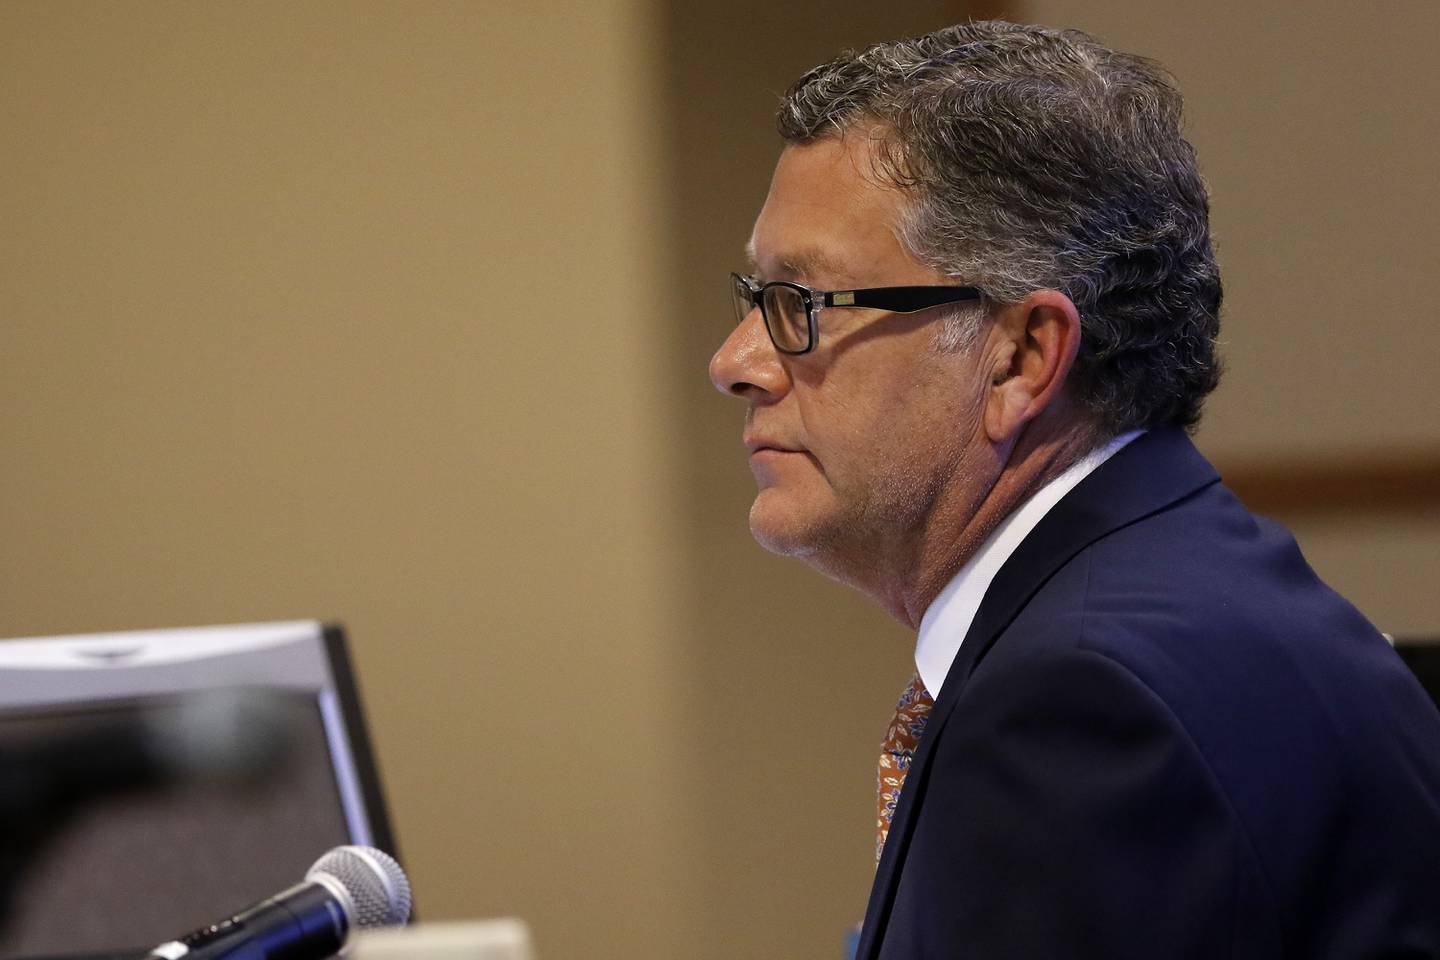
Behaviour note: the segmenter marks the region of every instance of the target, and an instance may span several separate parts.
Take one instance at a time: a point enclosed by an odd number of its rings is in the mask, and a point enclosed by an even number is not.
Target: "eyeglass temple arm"
[[[824,293],[820,306],[850,306],[887,310],[893,312],[912,312],[948,303],[983,299],[983,293],[976,287],[926,286],[914,286],[860,289],[845,291],[833,291]]]

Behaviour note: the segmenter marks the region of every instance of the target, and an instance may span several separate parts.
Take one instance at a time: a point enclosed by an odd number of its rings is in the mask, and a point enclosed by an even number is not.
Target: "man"
[[[785,145],[751,239],[753,275],[732,277],[739,324],[711,361],[714,384],[748,403],[744,440],[758,488],[749,523],[758,542],[858,588],[919,633],[916,674],[881,760],[880,860],[860,942],[861,958],[1273,958],[1440,957],[1440,716],[1378,632],[1310,572],[1289,535],[1241,507],[1186,437],[1219,373],[1214,351],[1222,289],[1209,238],[1207,197],[1180,127],[1180,95],[1155,63],[1109,50],[1081,33],[977,22],[843,56],[810,72],[786,94],[778,118]]]

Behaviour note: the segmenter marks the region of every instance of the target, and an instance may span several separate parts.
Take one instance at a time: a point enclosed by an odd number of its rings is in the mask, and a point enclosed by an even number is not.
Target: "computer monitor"
[[[0,958],[113,954],[165,942],[298,882],[320,854],[337,845],[357,842],[396,852],[341,627],[305,621],[0,640]]]
[[[1394,645],[1398,653],[1411,669],[1438,707],[1440,707],[1440,636],[1428,637],[1413,636],[1394,638]]]

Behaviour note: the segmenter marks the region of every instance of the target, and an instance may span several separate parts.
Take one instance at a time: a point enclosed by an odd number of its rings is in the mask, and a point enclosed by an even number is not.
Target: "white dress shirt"
[[[1008,558],[1045,515],[1077,484],[1144,431],[1134,431],[1122,435],[1084,456],[1047,484],[1005,518],[935,599],[922,617],[915,655],[917,669],[931,698],[938,698],[943,683],[993,578]]]

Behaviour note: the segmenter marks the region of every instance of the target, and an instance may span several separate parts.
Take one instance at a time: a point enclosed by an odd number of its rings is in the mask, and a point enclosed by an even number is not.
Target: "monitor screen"
[[[1397,638],[1394,643],[1397,650],[1436,704],[1440,708],[1440,637]]]
[[[0,926],[0,958],[112,954],[153,947],[299,882],[310,865],[330,848],[347,843],[378,843],[388,841],[357,706],[343,709],[334,659],[344,651],[337,631],[310,623],[292,643],[252,645],[187,643],[181,635],[148,641],[149,655],[89,668],[7,668],[0,643]],[[82,645],[87,652],[128,649],[91,636]],[[76,638],[58,638],[76,649]]]

